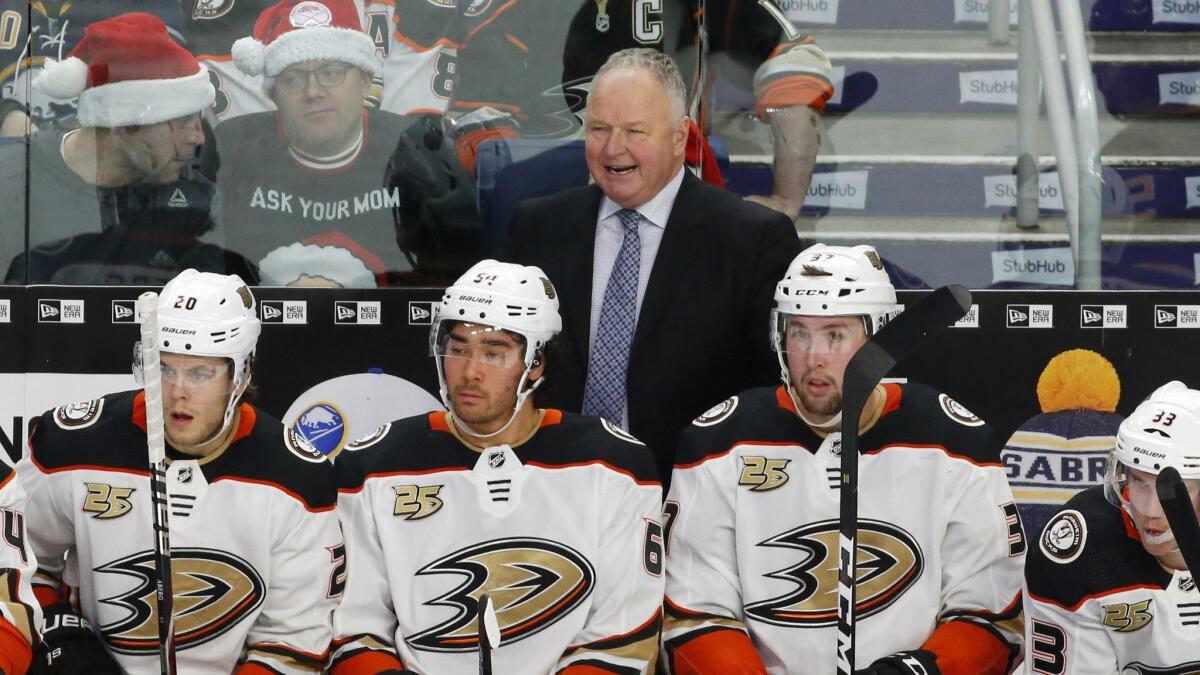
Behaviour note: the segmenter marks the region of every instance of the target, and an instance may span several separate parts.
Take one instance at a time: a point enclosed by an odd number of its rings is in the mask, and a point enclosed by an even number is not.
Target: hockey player
[[[664,515],[668,550],[664,654],[676,675],[740,673],[830,673],[836,668],[840,431],[843,376],[850,357],[900,309],[879,257],[870,246],[841,247],[817,245],[799,254],[776,289],[772,338],[781,368],[782,387],[749,390],[710,409],[683,434]],[[1002,442],[982,420],[944,394],[915,383],[877,385],[859,420],[860,448],[857,572],[856,672],[874,675],[972,675],[1009,673],[1020,658],[1021,624],[1020,587],[1025,545],[1015,505],[998,456]]]
[[[335,615],[334,675],[373,673],[404,667],[426,675],[474,675],[479,655],[477,602],[484,592],[494,599],[501,639],[492,656],[494,672],[510,675],[557,673],[580,675],[598,672],[652,673],[656,658],[662,594],[661,488],[646,447],[606,421],[551,409],[536,409],[529,395],[547,376],[547,344],[561,328],[556,292],[540,269],[486,260],[476,264],[445,292],[431,328],[431,346],[447,411],[394,421],[348,447],[338,458],[340,516],[347,543],[346,593]]]
[[[1157,475],[1166,467],[1175,467],[1183,478],[1193,506],[1200,513],[1200,392],[1174,380],[1156,390],[1120,425],[1105,484],[1087,489],[1076,495],[1049,521],[1029,555],[1026,569],[1027,661],[1032,673],[1091,675],[1109,674],[1200,673],[1200,598],[1193,572],[1189,572],[1156,494]]]
[[[244,401],[260,326],[253,297],[240,278],[186,270],[163,288],[158,307],[163,403],[169,468],[167,474],[176,646],[180,674],[320,673],[328,659],[333,612],[344,578],[344,551],[334,509],[337,494],[331,468],[320,453],[286,433],[279,421]],[[29,537],[41,563],[37,584],[49,590],[65,581],[73,586],[69,595],[46,607],[50,654],[78,667],[54,667],[56,673],[159,673],[151,494],[148,473],[145,393],[130,391],[48,411],[37,420],[17,472],[29,496]]]
[[[21,675],[29,669],[32,659],[32,650],[40,643],[38,634],[42,621],[42,612],[30,583],[37,566],[35,555],[30,545],[26,524],[26,497],[13,469],[6,460],[0,460],[0,522],[6,546],[0,547],[0,630],[0,671],[8,675]]]

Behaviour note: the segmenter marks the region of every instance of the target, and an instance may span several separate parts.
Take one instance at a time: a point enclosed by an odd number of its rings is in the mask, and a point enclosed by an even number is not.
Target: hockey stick
[[[950,285],[938,289],[919,300],[886,325],[851,358],[846,367],[843,384],[838,597],[838,633],[837,668],[839,675],[852,675],[854,668],[856,550],[857,546],[858,429],[861,413],[870,395],[880,380],[900,361],[930,335],[960,319],[970,309],[971,299],[969,291],[960,285]]]
[[[1200,578],[1200,525],[1188,491],[1176,467],[1167,466],[1158,474],[1156,482],[1156,492],[1181,554],[1193,578]]]
[[[160,672],[164,675],[175,675],[176,669],[171,563],[164,428],[161,377],[159,354],[157,316],[158,293],[146,292],[139,296],[137,304],[140,319],[142,376],[145,394],[146,424],[155,546],[155,574],[160,663]]]
[[[485,593],[480,596],[478,605],[477,624],[479,643],[479,675],[492,675],[492,651],[500,642],[500,634],[494,604],[489,594]]]

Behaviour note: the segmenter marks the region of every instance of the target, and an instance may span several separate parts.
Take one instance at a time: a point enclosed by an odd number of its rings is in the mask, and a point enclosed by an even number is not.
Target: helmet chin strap
[[[832,432],[839,431],[843,412],[839,409],[837,413],[831,418],[824,422],[815,422],[805,415],[804,408],[795,394],[789,381],[786,385],[787,392],[792,401],[798,416],[809,426],[814,429],[824,432]]]
[[[531,368],[527,367],[518,384],[518,392],[512,413],[506,423],[496,431],[488,433],[482,433],[477,431],[471,426],[454,415],[453,407],[448,401],[444,401],[447,405],[448,415],[455,425],[473,437],[483,439],[492,438],[506,431],[514,422],[527,398],[542,384],[545,378],[540,378],[527,388],[525,387]]]

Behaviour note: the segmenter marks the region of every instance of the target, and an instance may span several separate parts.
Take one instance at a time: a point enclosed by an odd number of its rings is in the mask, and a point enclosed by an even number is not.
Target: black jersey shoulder
[[[1089,597],[1132,586],[1166,586],[1171,577],[1128,531],[1122,511],[1107,501],[1102,486],[1095,486],[1080,492],[1052,517],[1028,551],[1025,572],[1030,593],[1037,597],[1073,609]]]
[[[885,385],[890,389],[887,409],[871,429],[862,435],[860,442],[861,453],[871,453],[889,445],[906,444],[940,446],[949,453],[981,465],[999,464],[1004,441],[987,423],[949,396],[920,383],[906,383],[901,385]],[[897,388],[900,393],[898,404],[892,397]]]
[[[372,475],[403,473],[428,473],[447,470],[461,470],[473,468],[479,456],[449,431],[445,412],[432,412],[409,417],[387,423],[363,437],[349,443],[337,457],[336,462],[340,489],[354,489],[355,484]]]
[[[676,453],[676,466],[689,466],[703,461],[709,457],[724,453],[737,444],[749,442],[792,443],[814,450],[823,442],[796,414],[782,387],[763,387],[744,391],[714,406],[699,416],[683,431]]]
[[[149,474],[146,433],[133,422],[134,400],[138,391],[128,391],[106,395],[97,399],[61,406],[47,411],[36,419],[29,441],[32,460],[45,471],[49,472],[93,467]]]
[[[543,467],[560,468],[583,464],[600,463],[641,483],[660,483],[652,454],[644,444],[614,424],[597,417],[550,409],[541,428],[525,443],[514,450],[523,463],[535,463]]]
[[[311,510],[324,510],[336,504],[336,484],[332,466],[325,456],[288,429],[276,418],[260,409],[254,408],[254,424],[247,434],[235,441],[218,457],[204,466],[205,477],[211,482],[225,478],[273,485],[298,498]]]

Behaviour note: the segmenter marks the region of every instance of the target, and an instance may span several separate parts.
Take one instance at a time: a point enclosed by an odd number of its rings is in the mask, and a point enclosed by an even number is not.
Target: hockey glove
[[[879,659],[863,670],[856,671],[856,675],[941,675],[941,671],[937,667],[935,654],[926,650],[919,649],[910,651],[899,652]]]
[[[826,103],[833,95],[832,68],[829,60],[824,53],[812,40],[809,35],[804,38],[783,43],[776,48],[770,57],[759,66],[754,77],[756,111],[760,120],[768,122],[768,110],[801,105],[809,106],[822,113]]]
[[[123,671],[112,658],[86,618],[73,612],[67,604],[57,604],[43,608],[45,620],[42,636],[42,647],[35,654],[29,671],[30,675],[122,675]]]
[[[475,174],[477,154],[479,145],[488,140],[504,140],[517,138],[519,134],[517,121],[510,114],[485,106],[462,115],[447,115],[448,133],[453,142],[460,164],[471,177]]]

